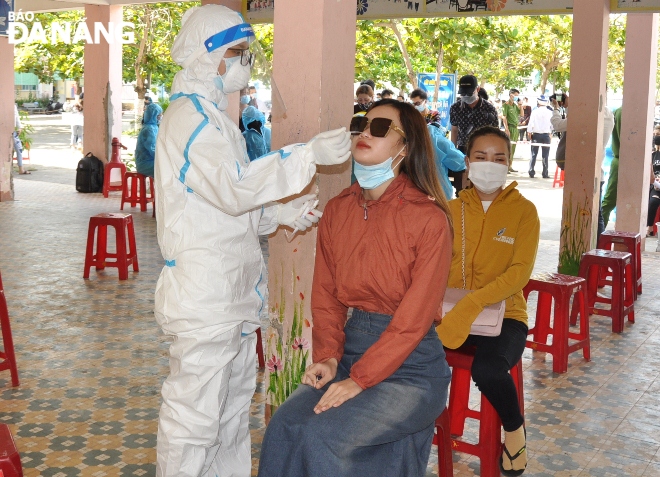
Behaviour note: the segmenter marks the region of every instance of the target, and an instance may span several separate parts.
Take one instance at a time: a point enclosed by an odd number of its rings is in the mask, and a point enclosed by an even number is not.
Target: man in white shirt
[[[537,98],[538,107],[532,111],[528,125],[527,131],[529,139],[535,144],[547,144],[548,146],[542,146],[542,178],[549,178],[548,166],[548,162],[551,140],[552,127],[551,120],[552,114],[551,110],[547,108],[548,102],[547,97],[543,95]],[[536,145],[531,146],[532,157],[530,161],[528,173],[532,179],[535,175],[535,165],[539,147]]]
[[[568,108],[569,96],[567,92],[562,95],[558,94],[555,98],[550,98],[553,108],[551,123],[554,131],[563,133],[557,149],[556,158],[557,163],[563,169],[563,164],[565,160],[566,133],[568,120],[559,108],[563,107],[566,114],[568,113]],[[599,158],[601,173],[599,179],[600,183],[599,206],[599,211],[597,237],[599,238],[605,228],[602,212],[602,189],[604,184],[603,179],[604,173],[602,167],[606,148],[614,128],[614,115],[606,106],[603,109],[604,114],[603,131],[603,155]]]

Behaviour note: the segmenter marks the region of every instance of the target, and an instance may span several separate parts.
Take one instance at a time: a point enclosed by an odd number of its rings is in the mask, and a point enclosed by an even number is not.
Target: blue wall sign
[[[446,129],[450,129],[449,116],[449,111],[451,106],[456,100],[456,74],[442,74],[440,80],[437,108],[436,108],[440,115],[442,126]],[[418,86],[428,93],[428,103],[432,102],[435,88],[436,78],[436,73],[418,73]]]

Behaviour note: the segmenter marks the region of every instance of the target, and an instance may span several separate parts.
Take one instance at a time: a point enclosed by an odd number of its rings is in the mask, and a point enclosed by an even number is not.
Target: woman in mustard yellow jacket
[[[473,291],[460,300],[444,317],[436,330],[444,346],[454,349],[466,344],[477,347],[472,369],[473,380],[499,414],[505,431],[505,443],[501,460],[501,469],[505,475],[521,475],[527,466],[526,440],[523,417],[519,407],[516,389],[508,370],[520,360],[524,350],[528,330],[526,304],[522,290],[530,278],[536,257],[540,230],[540,223],[535,206],[516,189],[516,181],[504,188],[510,159],[510,139],[499,128],[485,127],[475,131],[468,141],[466,161],[468,175],[474,187],[461,192],[458,199],[449,202],[455,229],[453,251],[448,287],[463,288],[465,274],[465,288]],[[470,335],[471,324],[485,307],[503,300],[506,305],[501,334],[496,337]],[[465,243],[465,262],[463,267],[463,239]],[[465,236],[462,231],[463,213]]]

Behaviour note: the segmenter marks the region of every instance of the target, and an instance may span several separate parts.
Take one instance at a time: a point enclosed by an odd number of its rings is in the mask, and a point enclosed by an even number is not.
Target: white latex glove
[[[317,194],[308,194],[284,204],[278,204],[277,219],[279,224],[287,226],[300,231],[304,231],[315,223],[317,223],[322,216],[322,212],[313,208],[317,198]]]
[[[316,165],[330,165],[343,164],[351,155],[350,150],[351,140],[350,142],[351,135],[343,128],[333,130],[324,132],[317,135],[308,143],[314,153]]]
[[[653,184],[654,190],[659,191],[660,191],[660,180],[656,179]]]

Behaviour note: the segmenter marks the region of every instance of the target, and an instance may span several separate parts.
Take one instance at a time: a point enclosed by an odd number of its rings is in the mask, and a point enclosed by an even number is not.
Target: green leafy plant
[[[19,111],[19,115],[22,127],[19,134],[19,138],[25,150],[30,150],[33,142],[32,135],[34,132],[34,128],[28,121],[28,113],[25,111]]]
[[[592,223],[591,210],[590,205],[586,198],[583,206],[574,206],[572,194],[570,194],[568,202],[564,207],[563,217],[566,219],[562,225],[560,237],[561,242],[559,258],[559,264],[558,271],[563,274],[577,276],[579,272],[580,261],[582,256],[589,248],[586,243],[585,238],[586,233]]]
[[[136,172],[136,163],[134,155],[135,154],[130,152],[128,153],[124,153],[122,159],[124,163],[126,166],[126,170],[129,172]]]

